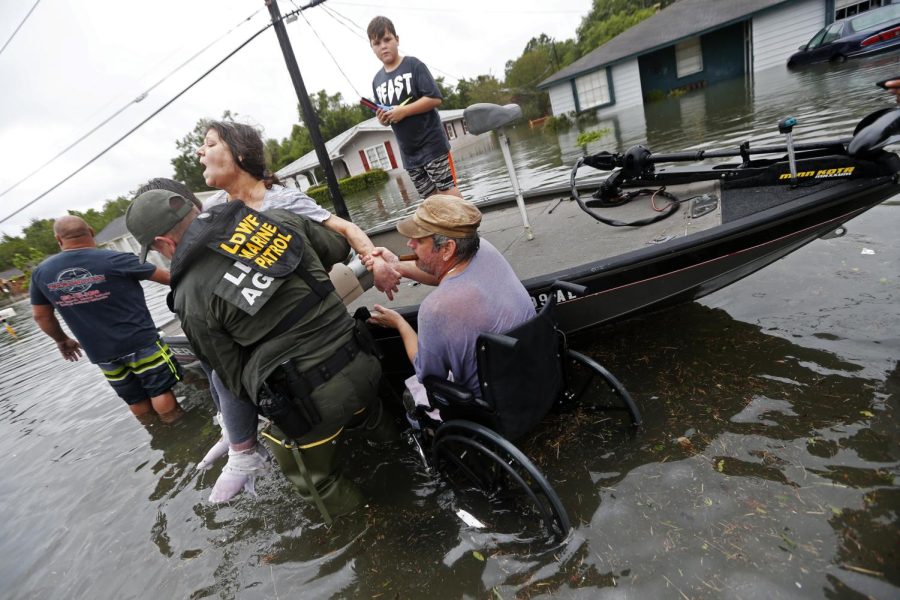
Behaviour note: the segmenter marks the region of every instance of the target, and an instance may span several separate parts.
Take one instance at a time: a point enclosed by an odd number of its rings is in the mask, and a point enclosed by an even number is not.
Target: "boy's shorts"
[[[182,379],[183,373],[181,365],[174,359],[174,354],[165,342],[158,340],[154,344],[109,362],[97,364],[103,372],[108,382],[116,392],[127,404],[132,405],[160,395],[172,389],[176,383]]]
[[[439,157],[421,167],[410,168],[407,171],[422,200],[439,191],[445,191],[453,188],[456,184],[450,162],[450,155],[448,154]]]

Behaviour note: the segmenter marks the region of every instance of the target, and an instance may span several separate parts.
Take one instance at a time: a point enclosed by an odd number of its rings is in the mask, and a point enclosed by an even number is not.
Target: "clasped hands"
[[[373,273],[375,287],[386,295],[389,300],[393,300],[393,294],[399,290],[399,283],[402,276],[396,267],[399,265],[399,259],[396,254],[384,247],[376,247],[368,254],[361,257],[363,263],[369,271]]]

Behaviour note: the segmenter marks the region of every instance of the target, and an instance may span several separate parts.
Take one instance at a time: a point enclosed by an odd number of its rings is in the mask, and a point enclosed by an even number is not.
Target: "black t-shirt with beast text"
[[[406,169],[420,167],[449,152],[450,147],[437,110],[435,109],[428,112],[408,117],[392,126],[400,148],[403,164]],[[409,99],[408,104],[422,97],[443,98],[437,85],[425,64],[413,57],[406,56],[395,70],[388,73],[382,68],[376,74],[373,80],[373,92],[377,103],[385,105],[396,106]]]

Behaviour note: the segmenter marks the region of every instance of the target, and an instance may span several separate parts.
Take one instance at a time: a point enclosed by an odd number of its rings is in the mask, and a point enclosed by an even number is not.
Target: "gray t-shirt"
[[[445,277],[438,287],[421,303],[418,315],[418,351],[413,364],[419,381],[429,374],[446,378],[452,372],[454,381],[467,387],[480,397],[477,373],[476,342],[481,332],[503,333],[536,315],[532,300],[506,260],[494,246],[482,237],[479,250],[463,272]]]
[[[275,209],[285,209],[319,223],[323,222],[333,215],[327,210],[318,205],[312,198],[296,188],[290,188],[279,185],[273,185],[271,189],[267,189],[262,204],[259,208],[259,212]],[[227,201],[228,196],[225,191],[221,190],[206,200],[203,205],[205,209]]]

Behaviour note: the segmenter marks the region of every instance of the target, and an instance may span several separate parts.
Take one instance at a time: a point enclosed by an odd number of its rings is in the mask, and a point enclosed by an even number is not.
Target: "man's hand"
[[[405,322],[402,316],[397,312],[391,309],[375,304],[371,312],[371,316],[368,320],[368,322],[392,329],[399,329],[400,325]]]
[[[81,356],[81,347],[78,341],[71,338],[67,338],[64,340],[57,342],[57,347],[65,360],[73,362],[77,361]]]
[[[393,252],[386,248],[382,247],[375,247],[369,254],[361,258],[362,261],[366,268],[373,273],[374,279],[374,284],[376,288],[386,294],[389,300],[393,300],[393,293],[397,292],[399,288],[399,282],[402,276],[396,268],[399,263],[399,259]]]
[[[399,263],[399,259],[397,255],[386,247],[375,247],[368,255],[362,258],[364,265],[371,271],[376,258],[379,257],[396,268],[396,264]]]

